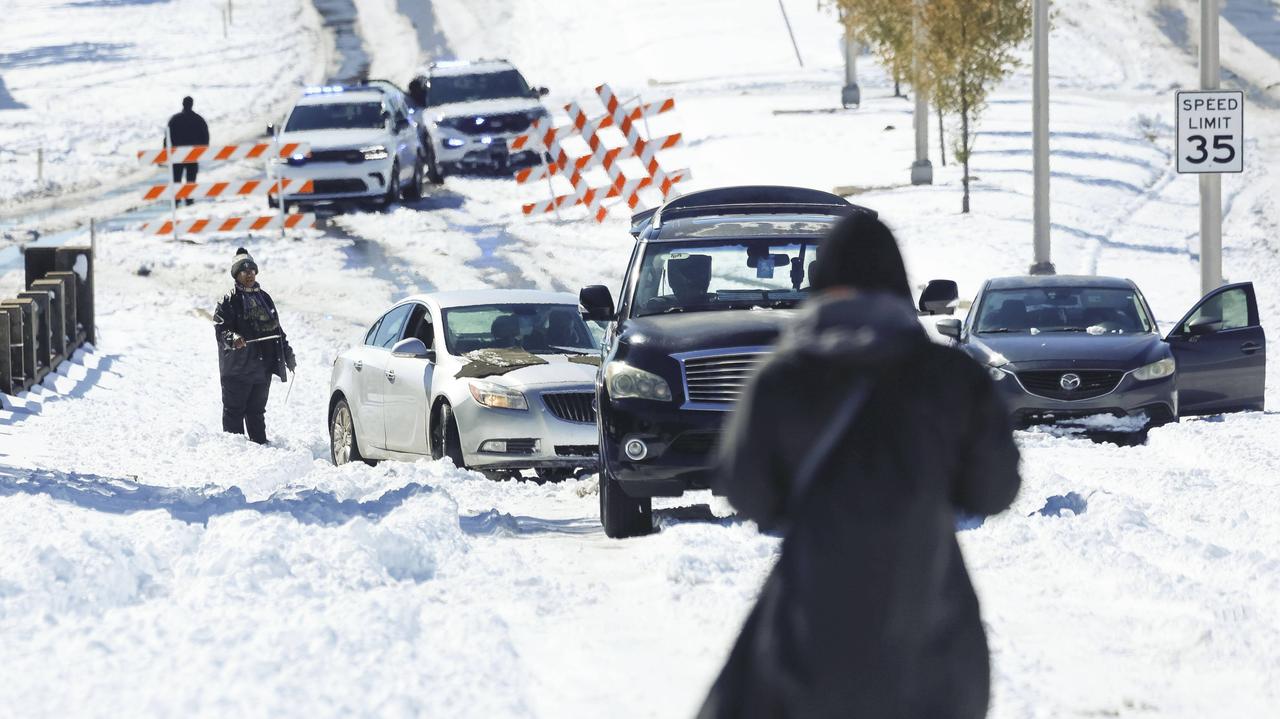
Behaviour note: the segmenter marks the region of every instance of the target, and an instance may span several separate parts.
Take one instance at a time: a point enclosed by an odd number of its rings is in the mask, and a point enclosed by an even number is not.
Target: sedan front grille
[[[560,393],[547,393],[542,395],[545,404],[550,412],[558,418],[566,421],[582,423],[594,423],[596,419],[596,414],[594,406],[594,392],[562,392]]]
[[[1056,370],[1019,371],[1017,377],[1027,391],[1038,396],[1058,400],[1079,400],[1095,398],[1112,392],[1118,385],[1125,373],[1119,370]],[[1074,375],[1078,382],[1072,381],[1070,375]]]
[[[751,352],[699,357],[683,358],[686,392],[689,402],[702,403],[728,404],[737,400],[747,380],[766,354],[762,352]]]

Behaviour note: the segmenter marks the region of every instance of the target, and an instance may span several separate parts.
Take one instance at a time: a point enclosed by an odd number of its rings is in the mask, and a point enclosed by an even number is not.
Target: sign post
[[[1177,173],[1199,175],[1201,209],[1200,228],[1201,293],[1206,294],[1222,284],[1222,244],[1221,173],[1239,173],[1243,171],[1243,91],[1202,90],[1177,92],[1176,127]]]

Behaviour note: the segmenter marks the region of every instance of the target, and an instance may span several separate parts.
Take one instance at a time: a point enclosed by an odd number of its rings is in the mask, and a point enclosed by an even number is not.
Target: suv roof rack
[[[660,227],[664,219],[733,214],[769,214],[773,213],[843,215],[861,212],[876,214],[874,210],[850,203],[842,197],[828,192],[801,187],[753,185],[718,188],[694,192],[673,199],[658,208],[643,211],[632,216],[631,234],[637,238],[649,223],[654,227]]]

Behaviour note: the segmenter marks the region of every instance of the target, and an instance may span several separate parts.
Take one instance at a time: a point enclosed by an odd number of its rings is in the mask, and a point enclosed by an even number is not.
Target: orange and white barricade
[[[141,229],[145,234],[166,235],[174,233],[196,234],[205,233],[225,233],[259,231],[277,229],[308,229],[316,226],[316,215],[309,213],[304,214],[275,214],[250,217],[205,218],[174,221],[168,220],[144,224]]]
[[[688,169],[666,170],[658,159],[658,152],[681,145],[682,133],[654,137],[641,129],[648,119],[671,111],[676,106],[671,98],[648,104],[621,102],[607,85],[596,87],[596,94],[607,112],[593,118],[575,102],[564,106],[570,123],[555,127],[548,121],[536,121],[529,131],[511,141],[511,150],[533,149],[544,157],[544,164],[516,172],[516,181],[522,184],[545,180],[551,190],[549,199],[523,204],[524,214],[546,213],[581,204],[587,207],[590,215],[599,222],[607,216],[606,199],[615,198],[633,210],[642,206],[641,191],[654,188],[664,199],[674,192],[676,183],[689,179],[691,175]],[[587,147],[586,153],[573,153],[565,145],[572,140],[581,140]],[[557,194],[552,179],[558,176],[571,187],[571,192]],[[615,127],[622,144],[607,142],[602,130]],[[641,168],[639,176],[627,175],[627,165]]]
[[[162,165],[264,159],[272,157],[287,159],[296,155],[308,155],[311,147],[308,143],[288,143],[280,145],[278,149],[273,151],[274,143],[256,143],[221,146],[181,146],[168,149],[137,151],[137,158],[143,164]]]

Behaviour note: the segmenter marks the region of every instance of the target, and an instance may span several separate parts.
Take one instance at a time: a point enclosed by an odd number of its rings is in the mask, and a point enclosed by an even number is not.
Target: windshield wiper
[[[584,355],[593,354],[594,351],[586,348],[551,345],[549,348],[567,354],[575,354]]]
[[[1012,333],[1025,332],[1026,330],[1007,328],[994,328],[990,329],[985,329],[978,331],[978,334]]]

